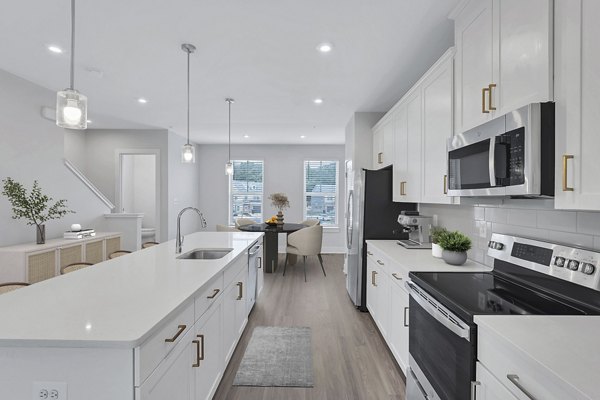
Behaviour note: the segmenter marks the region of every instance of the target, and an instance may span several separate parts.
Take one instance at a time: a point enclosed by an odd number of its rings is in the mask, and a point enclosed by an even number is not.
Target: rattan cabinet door
[[[56,252],[54,249],[49,251],[27,255],[27,282],[31,284],[45,280],[56,276]]]
[[[85,262],[94,264],[102,262],[104,259],[104,248],[102,239],[101,240],[89,242],[85,244]]]
[[[83,253],[82,255],[83,248],[83,244],[73,246],[65,247],[59,249],[59,265],[61,269],[66,266],[74,263],[78,263],[83,261]]]

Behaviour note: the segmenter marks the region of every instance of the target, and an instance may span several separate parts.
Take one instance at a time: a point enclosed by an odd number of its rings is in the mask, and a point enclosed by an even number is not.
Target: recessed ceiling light
[[[138,100],[137,101],[142,104],[146,104],[148,102],[147,99],[143,98],[138,98]]]
[[[301,139],[305,139],[307,137],[305,135],[301,135],[300,137]]]
[[[321,52],[322,53],[326,53],[331,52],[333,48],[332,44],[328,43],[322,43],[317,46],[317,50]]]
[[[250,136],[246,134],[242,136],[247,139],[247,138],[251,137]]]
[[[54,45],[51,45],[47,46],[47,48],[50,52],[54,53],[59,54],[63,53],[63,50],[59,47]]]
[[[323,103],[323,99],[321,98],[317,98],[312,101],[316,104],[321,104]]]

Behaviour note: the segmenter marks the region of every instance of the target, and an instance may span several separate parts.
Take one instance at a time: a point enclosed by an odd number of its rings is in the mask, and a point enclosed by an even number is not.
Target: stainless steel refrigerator
[[[403,233],[401,228],[396,219],[402,210],[416,210],[417,206],[413,203],[396,203],[392,201],[392,178],[393,172],[391,166],[380,170],[366,170],[354,171],[347,165],[346,243],[347,249],[345,264],[347,290],[352,301],[361,311],[366,311],[366,261],[366,240],[407,239],[407,234]]]

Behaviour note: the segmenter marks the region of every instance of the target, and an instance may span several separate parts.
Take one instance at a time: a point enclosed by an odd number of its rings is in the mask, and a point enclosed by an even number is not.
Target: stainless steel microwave
[[[504,196],[529,197],[554,196],[554,103],[534,103],[491,120],[484,124],[448,139],[448,196]]]

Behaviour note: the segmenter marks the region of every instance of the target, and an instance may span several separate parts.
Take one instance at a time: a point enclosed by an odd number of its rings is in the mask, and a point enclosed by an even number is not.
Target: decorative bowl
[[[276,222],[270,223],[272,222],[265,222],[266,225],[271,226],[276,226],[277,224]]]

